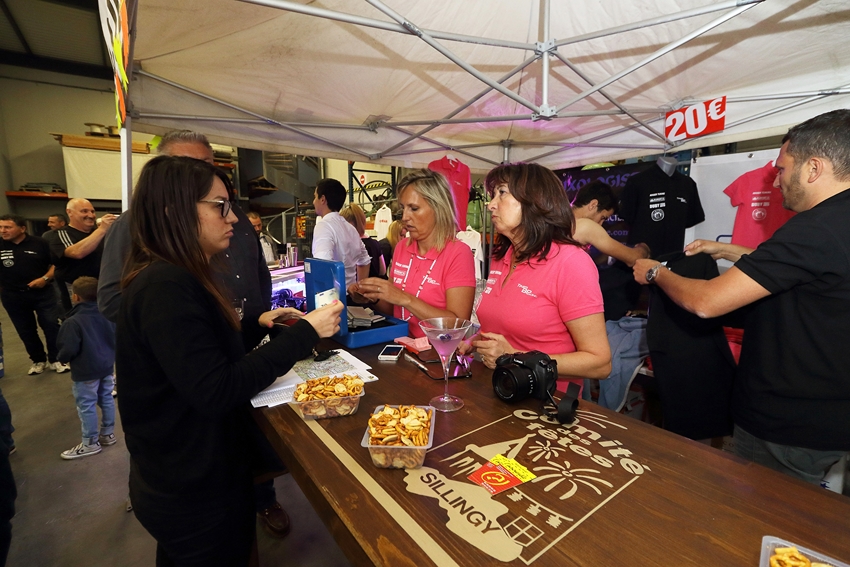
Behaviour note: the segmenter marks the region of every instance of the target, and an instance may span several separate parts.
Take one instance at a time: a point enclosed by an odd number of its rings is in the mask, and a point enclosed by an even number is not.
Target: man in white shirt
[[[345,269],[345,290],[357,281],[367,278],[371,259],[356,229],[338,213],[345,203],[346,192],[341,183],[334,179],[324,179],[319,181],[314,192],[314,205],[317,216],[322,217],[322,221],[317,223],[314,229],[312,248],[313,258],[343,262]]]

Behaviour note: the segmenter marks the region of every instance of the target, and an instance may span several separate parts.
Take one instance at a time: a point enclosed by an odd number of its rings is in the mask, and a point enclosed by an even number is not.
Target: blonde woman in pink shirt
[[[535,164],[513,164],[496,167],[486,177],[485,186],[492,199],[488,206],[497,235],[494,244],[489,276],[477,313],[482,332],[472,344],[489,368],[495,368],[495,360],[502,354],[535,350],[544,352],[558,363],[558,390],[565,391],[569,381],[580,383],[585,378],[605,379],[611,371],[611,355],[606,333],[601,292],[598,283],[598,272],[592,260],[572,237],[575,220],[563,187],[555,174],[546,168]]]
[[[441,174],[423,168],[408,173],[398,184],[398,198],[402,211],[402,222],[409,235],[398,243],[395,249],[388,280],[368,278],[349,287],[348,291],[356,301],[374,303],[377,310],[408,322],[410,335],[414,337],[425,336],[418,324],[420,320],[437,317],[470,318],[475,290],[474,260],[470,247],[455,238],[458,230],[452,196],[446,180]]]

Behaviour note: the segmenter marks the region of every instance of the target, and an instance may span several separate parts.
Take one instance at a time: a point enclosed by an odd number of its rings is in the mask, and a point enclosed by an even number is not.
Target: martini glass
[[[445,317],[443,318],[433,318],[421,321],[419,325],[438,354],[443,367],[445,382],[445,391],[443,395],[435,397],[430,400],[430,405],[439,411],[446,412],[456,411],[463,407],[463,400],[448,393],[448,379],[451,359],[458,345],[464,337],[472,324],[469,320]]]

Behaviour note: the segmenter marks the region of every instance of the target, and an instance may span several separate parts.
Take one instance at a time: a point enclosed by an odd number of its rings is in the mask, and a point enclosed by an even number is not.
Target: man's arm
[[[742,255],[746,255],[752,253],[753,249],[738,245],[707,240],[698,239],[687,245],[684,249],[686,255],[691,256],[700,253],[710,254],[714,260],[723,259],[733,262],[737,262]]]
[[[355,262],[356,267],[357,281],[361,281],[369,277],[369,273],[371,265],[371,257],[365,247],[365,245],[358,236],[357,242],[359,246],[359,255]]]
[[[360,265],[356,266],[356,273],[357,281],[362,281],[369,277],[370,265],[369,264],[365,265]]]
[[[65,247],[64,256],[74,259],[81,259],[86,257],[90,254],[95,251],[108,232],[110,227],[117,217],[115,215],[107,214],[102,217],[101,223],[89,236],[66,248]]]
[[[652,283],[657,285],[677,304],[684,309],[702,318],[711,318],[720,316],[770,295],[769,291],[734,266],[720,276],[709,280],[701,280],[682,277],[663,267],[659,269]],[[633,268],[634,277],[637,282],[643,285],[647,284],[646,275],[650,268],[658,264],[657,260],[637,260]]]
[[[31,289],[40,289],[46,286],[49,282],[54,276],[54,271],[55,267],[51,264],[48,270],[42,277],[39,277],[29,283],[28,286]]]
[[[129,253],[131,242],[129,227],[130,218],[126,212],[110,230],[106,239],[102,256],[99,276],[97,297],[99,310],[109,321],[116,322],[120,306],[121,290],[120,286],[124,262]]]
[[[631,267],[639,259],[648,257],[648,249],[645,245],[632,248],[613,239],[601,225],[589,219],[577,219],[574,237],[579,243],[585,245],[590,244],[603,253],[622,261]]]
[[[319,259],[332,261],[334,258],[334,242],[332,229],[324,223],[317,223],[314,228],[312,251],[313,257]]]

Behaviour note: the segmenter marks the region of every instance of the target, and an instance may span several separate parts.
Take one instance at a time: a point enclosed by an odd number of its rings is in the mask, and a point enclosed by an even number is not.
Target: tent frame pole
[[[412,134],[406,139],[389,147],[381,152],[378,157],[386,155],[394,150],[423,135],[439,126],[441,121],[430,122],[430,125],[416,134]],[[490,88],[485,88],[465,103],[447,115],[442,121],[449,120],[476,102],[487,94],[493,90]],[[497,82],[501,83],[506,81],[510,78],[524,69],[539,57],[535,54],[501,77]],[[388,122],[387,126],[392,127]]]
[[[307,137],[351,152],[369,158],[373,156],[364,152],[303,130],[299,128],[292,127],[271,118],[265,117],[259,114],[234,104],[230,103],[175,82],[145,71],[141,68],[134,72],[139,74],[164,83],[177,89],[185,91],[210,101],[214,102],[231,109],[236,110],[263,120],[268,124],[278,126],[292,131]]]
[[[713,20],[707,24],[656,51],[642,60],[596,84],[558,107],[556,111],[560,111],[586,98],[590,95],[615,82],[690,41],[698,37],[755,6],[755,4],[749,4],[737,8]]]
[[[274,8],[335,21],[409,35],[414,33],[401,23],[395,24],[388,22],[363,17],[292,2],[285,0],[239,0],[243,2]],[[533,44],[459,34],[434,30],[421,30],[433,38],[438,39],[498,47],[534,51]]]
[[[371,5],[399,23],[419,38],[472,76],[511,99],[536,113],[540,113],[540,108],[532,102],[504,87],[499,83],[481,73],[471,65],[456,55],[423,30],[378,0],[365,0]]]
[[[269,125],[269,121],[265,119],[254,118],[254,119],[227,117],[173,114],[142,112],[135,112],[137,118],[162,119],[171,119],[200,121],[223,122],[255,124]],[[373,131],[369,126],[363,126],[329,123],[313,123],[301,122],[279,121],[281,125],[297,127],[326,128],[367,131]]]

